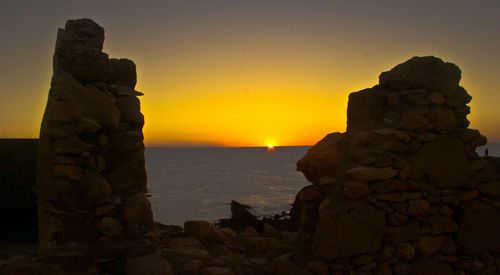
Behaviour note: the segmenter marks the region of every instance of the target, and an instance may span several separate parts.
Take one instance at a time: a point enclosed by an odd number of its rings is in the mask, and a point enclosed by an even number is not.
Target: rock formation
[[[296,166],[314,184],[300,192],[298,197],[304,205],[316,204],[315,213],[302,212],[302,232],[312,240],[312,252],[318,257],[336,264],[339,270],[371,271],[377,274],[453,274],[453,270],[463,272],[487,272],[482,274],[500,273],[500,184],[493,167],[475,153],[475,148],[486,143],[486,139],[478,130],[468,129],[469,122],[466,117],[470,112],[468,104],[472,98],[459,83],[462,71],[456,66],[434,57],[415,57],[380,75],[379,85],[349,95],[346,133],[330,133],[306,153]],[[315,222],[311,227],[311,217],[316,215]]]
[[[124,269],[129,261],[141,261],[142,257],[154,254],[158,248],[143,236],[154,228],[150,204],[146,198],[146,177],[142,128],[144,121],[137,96],[142,94],[134,90],[136,79],[135,64],[127,59],[109,59],[107,54],[103,53],[104,29],[90,19],[68,20],[65,28],[58,31],[54,57],[52,83],[41,127],[38,151],[37,186],[39,233],[39,255],[47,257],[56,257],[63,271],[70,268],[70,272],[92,273],[108,269],[97,266],[109,265],[116,269]],[[67,262],[78,262],[68,266]]]

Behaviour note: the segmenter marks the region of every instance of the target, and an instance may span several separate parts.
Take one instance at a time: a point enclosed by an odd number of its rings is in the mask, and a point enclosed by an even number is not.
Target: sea
[[[296,162],[305,155],[310,146],[291,146],[289,147],[275,147],[275,151],[269,151],[264,147],[239,147],[235,148],[221,147],[202,148],[196,147],[185,148],[173,147],[148,147],[145,152],[148,181],[148,190],[155,220],[165,224],[183,225],[186,220],[201,220],[214,221],[218,219],[230,217],[230,201],[234,200],[252,207],[250,211],[257,215],[268,216],[290,210],[292,204],[298,191],[309,184],[302,173],[296,171]],[[484,156],[484,151],[487,147],[490,156],[500,157],[500,142],[492,142],[484,146],[478,147],[476,151],[480,156]]]
[[[309,184],[302,173],[296,171],[296,162],[305,155],[310,146],[289,146],[285,147],[276,147],[271,151],[264,147],[217,147],[205,148],[147,147],[145,152],[148,181],[148,195],[151,202],[155,220],[165,224],[183,225],[186,220],[201,220],[214,221],[218,219],[230,217],[230,202],[234,200],[252,207],[250,211],[255,215],[268,216],[290,210],[292,204],[298,191]]]

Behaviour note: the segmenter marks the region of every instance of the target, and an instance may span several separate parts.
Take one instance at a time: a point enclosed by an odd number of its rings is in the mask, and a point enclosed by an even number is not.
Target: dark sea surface
[[[183,225],[185,220],[206,220],[211,221],[221,218],[228,218],[230,214],[230,201],[234,200],[255,207],[251,210],[254,214],[263,215],[270,215],[288,211],[298,191],[303,187],[309,184],[302,173],[296,171],[296,162],[305,155],[310,146],[294,146],[292,147],[276,147],[274,151],[269,152],[265,147],[233,148],[219,147],[207,148],[147,147],[145,153],[148,178],[148,187],[155,220],[167,224]]]

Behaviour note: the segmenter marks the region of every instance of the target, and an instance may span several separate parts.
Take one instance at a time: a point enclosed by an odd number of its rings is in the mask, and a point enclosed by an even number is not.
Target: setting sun
[[[267,146],[267,150],[270,151],[274,151],[274,145],[270,144]]]

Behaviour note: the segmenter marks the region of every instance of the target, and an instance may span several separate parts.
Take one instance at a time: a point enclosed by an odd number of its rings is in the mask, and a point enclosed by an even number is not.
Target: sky
[[[231,0],[125,1],[43,1],[1,0],[0,5],[0,81],[2,85],[0,107],[0,138],[37,138],[50,86],[52,71],[52,58],[57,29],[64,27],[66,19],[91,18],[106,29],[104,51],[112,57],[126,57],[136,62],[138,77],[137,89],[146,95],[140,98],[145,120],[144,132],[146,145],[191,146],[262,146],[313,145],[328,133],[345,131],[348,94],[377,84],[379,74],[414,56],[434,55],[458,65],[462,71],[462,84],[473,97],[471,104],[470,127],[478,129],[491,141],[500,141],[500,0],[460,1],[406,1],[402,0],[358,1]]]

